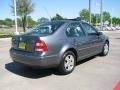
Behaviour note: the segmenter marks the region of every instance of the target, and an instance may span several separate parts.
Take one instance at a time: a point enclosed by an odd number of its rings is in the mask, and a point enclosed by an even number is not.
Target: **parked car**
[[[113,31],[117,29],[115,27],[111,27],[111,28]]]
[[[99,32],[101,30],[100,26],[96,26],[96,28]]]
[[[104,25],[102,28],[105,32],[106,28]]]
[[[118,30],[120,30],[120,26],[118,26]]]
[[[113,29],[111,27],[107,26],[105,30],[111,31]]]
[[[92,26],[85,22],[76,19],[73,19],[69,20],[63,20],[53,21],[47,22],[34,28],[21,35],[17,35],[12,37],[12,46],[10,50],[10,55],[13,61],[19,63],[26,65],[26,66],[44,68],[58,68],[58,69],[61,73],[62,74],[68,74],[72,72],[77,62],[95,55],[101,54],[101,55],[105,56],[108,54],[109,50],[109,41],[108,37],[101,32],[99,32]]]
[[[115,26],[116,30],[120,30],[120,27],[119,26]]]

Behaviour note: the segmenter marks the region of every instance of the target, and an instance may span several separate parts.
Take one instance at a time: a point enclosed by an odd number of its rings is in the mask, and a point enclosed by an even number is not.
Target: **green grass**
[[[16,31],[15,30],[11,29],[0,29],[0,34],[12,34]],[[17,30],[20,32],[22,32],[22,30]]]
[[[12,37],[12,36],[15,31],[16,30],[8,29],[0,29],[0,38],[3,38]],[[19,32],[22,32],[22,30],[19,30]]]
[[[0,30],[0,35],[4,34],[9,35],[14,33],[14,30]]]

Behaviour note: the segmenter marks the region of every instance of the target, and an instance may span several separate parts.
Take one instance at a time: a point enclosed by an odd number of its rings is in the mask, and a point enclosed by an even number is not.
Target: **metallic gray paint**
[[[99,54],[102,51],[105,41],[109,41],[108,37],[102,34],[100,35],[87,35],[85,32],[85,35],[80,37],[67,37],[65,31],[66,33],[66,27],[67,29],[68,25],[77,21],[69,21],[67,20],[54,34],[47,36],[43,37],[37,36],[23,36],[25,35],[18,36],[14,36],[13,39],[14,41],[16,38],[16,42],[13,46],[15,47],[10,49],[10,53],[12,60],[26,65],[32,66],[43,67],[55,67],[59,66],[60,63],[62,59],[63,55],[66,51],[70,49],[74,49],[77,53],[77,56],[78,60],[76,61],[79,61],[83,59],[87,58],[91,56]],[[48,52],[35,52],[34,49],[34,41],[38,39],[44,40],[48,48]],[[18,43],[20,38],[25,39],[27,39],[28,43],[28,47],[26,51],[22,50],[19,50],[17,47]],[[84,28],[81,26],[83,29],[84,32]],[[82,25],[81,23],[80,21],[80,25]]]

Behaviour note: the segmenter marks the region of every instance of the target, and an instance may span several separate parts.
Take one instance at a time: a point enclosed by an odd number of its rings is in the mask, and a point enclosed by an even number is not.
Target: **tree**
[[[120,18],[114,17],[112,19],[112,24],[115,25],[120,25]]]
[[[0,20],[0,25],[5,25],[5,21],[4,20]]]
[[[90,13],[88,9],[82,9],[79,14],[80,14],[81,19],[87,21],[85,22],[89,22],[89,13]],[[96,23],[100,23],[100,14],[97,14],[91,13],[91,22],[94,26]]]
[[[110,17],[111,17],[109,12],[104,11],[103,14],[103,23],[107,21],[109,21]]]
[[[90,14],[89,10],[85,9],[82,9],[79,14],[80,14],[81,19],[87,21],[88,23],[89,19],[89,12]]]
[[[6,23],[3,23],[7,26],[12,26],[13,24],[13,20],[9,18],[7,18],[3,21]]]
[[[117,20],[116,21],[116,25],[120,25],[120,18],[116,18]]]
[[[17,18],[17,23],[20,28],[22,25],[22,20],[19,18]]]
[[[13,20],[9,18],[6,18],[5,21],[7,21],[12,22]]]
[[[45,22],[49,21],[49,19],[44,17],[41,18],[37,20],[38,24],[41,24]]]
[[[120,25],[120,17],[118,20],[118,25]]]
[[[101,18],[100,14],[95,14],[97,21],[97,23],[100,23],[100,18]]]
[[[33,12],[34,10],[34,5],[31,0],[16,0],[16,6],[17,12],[17,16],[21,17],[23,29],[25,33],[26,26],[26,22],[27,16]],[[14,11],[14,5],[10,6],[12,7],[12,11]]]
[[[99,23],[100,23],[100,14],[92,14],[91,16],[92,20],[91,21],[93,25],[95,25]]]
[[[116,19],[118,18],[114,17],[112,19],[112,24],[116,24]]]
[[[13,25],[13,20],[9,18],[4,19],[6,20],[0,20],[0,25],[4,25],[9,26],[9,27]]]
[[[33,20],[31,16],[28,16],[27,19],[27,27],[30,28],[36,25],[36,21]]]
[[[96,23],[96,19],[97,19],[95,14],[91,14],[91,22],[94,26]]]
[[[55,14],[57,15],[53,17],[52,20],[63,20],[64,19],[61,15],[57,14]]]

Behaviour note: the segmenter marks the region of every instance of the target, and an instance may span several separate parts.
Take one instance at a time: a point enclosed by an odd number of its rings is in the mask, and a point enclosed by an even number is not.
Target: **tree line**
[[[111,23],[111,21],[113,25],[120,25],[120,18],[118,17],[112,17],[109,12],[105,11],[103,13],[103,24],[105,24],[107,22],[109,26]],[[89,23],[89,12],[90,14],[89,10],[85,9],[81,10],[79,14],[82,20],[88,21]],[[96,23],[100,23],[100,21],[101,15],[97,13],[92,13],[91,16],[91,23],[94,25],[96,25]]]
[[[53,17],[51,19],[45,18],[47,17],[42,17],[36,21],[34,20],[33,19],[30,15],[34,10],[35,8],[35,4],[31,1],[33,0],[16,0],[17,18],[18,16],[17,20],[18,26],[23,27],[24,33],[26,29],[26,27],[32,27],[37,24],[40,24],[46,22],[50,20],[60,20],[67,19],[65,18],[59,14],[57,14]],[[116,25],[120,25],[120,18],[118,17],[112,17],[109,12],[105,11],[103,13],[103,23],[107,23],[106,22],[110,25],[112,20],[112,22],[115,26]],[[90,13],[88,9],[83,9],[79,12],[79,17],[80,15],[81,19],[86,21],[89,22],[89,13]],[[92,13],[91,16],[91,22],[94,26],[95,25],[100,23],[100,14],[96,13]],[[0,25],[2,25],[13,26],[14,24],[14,20],[10,19],[11,18],[7,18],[4,20],[0,20]],[[10,6],[12,10],[12,11],[14,15],[14,5],[13,2],[11,6]]]
[[[41,17],[40,19],[36,20],[34,20],[31,16],[27,16],[26,19],[26,23],[27,24],[24,26],[29,28],[34,26],[38,24],[41,24],[45,22],[50,21],[50,19],[45,17]],[[3,20],[0,20],[0,25],[2,26],[3,25],[11,27],[15,25],[15,20],[12,20],[11,18],[7,18]],[[66,19],[61,16],[62,15],[57,14],[55,15],[57,16],[52,17],[51,20],[61,20]],[[23,27],[23,22],[21,18],[17,18],[17,21],[18,27]]]
[[[36,25],[39,24],[49,21],[51,21],[49,19],[45,17],[41,17],[40,19],[36,20],[34,20],[31,16],[27,16],[26,19],[26,27],[29,27],[27,28],[32,27]],[[10,18],[7,18],[3,20],[0,20],[0,26],[5,25],[6,26],[11,27],[15,25],[15,20],[14,20]],[[21,19],[22,18],[17,18],[17,21],[18,27],[23,27],[23,23]],[[59,18],[54,18],[53,16],[54,20],[57,20]]]

